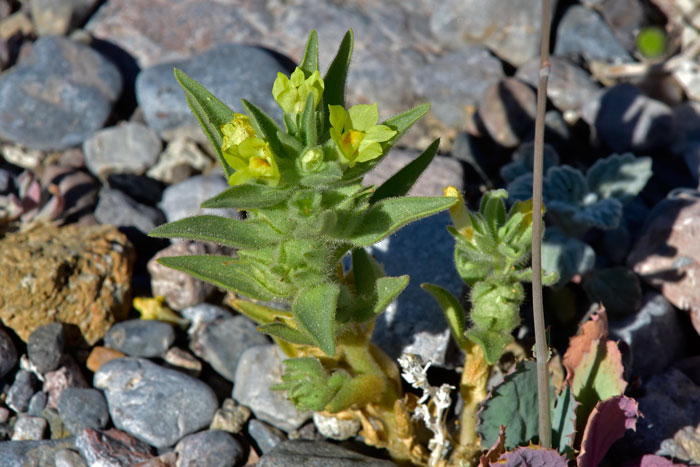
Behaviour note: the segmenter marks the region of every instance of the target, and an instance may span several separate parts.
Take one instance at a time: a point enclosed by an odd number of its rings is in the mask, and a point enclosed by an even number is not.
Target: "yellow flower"
[[[444,189],[444,196],[449,197],[457,197],[459,200],[456,204],[449,208],[450,217],[456,230],[470,242],[472,241],[474,231],[473,230],[472,223],[463,197],[457,188],[453,186],[449,186]]]
[[[377,125],[378,119],[378,112],[376,103],[371,105],[357,105],[350,108],[347,112],[342,106],[334,105],[329,105],[331,129],[330,134],[340,152],[342,162],[352,167],[359,162],[365,162],[381,156],[383,152],[380,143],[390,140],[397,132],[384,125]]]
[[[235,171],[228,179],[230,185],[241,185],[251,179],[260,181],[270,186],[278,186],[280,179],[280,172],[273,153],[268,143],[262,139],[256,136],[255,130],[247,116],[243,114],[234,114],[233,120],[223,125],[221,129],[223,135],[222,150],[225,160]]]
[[[295,114],[303,111],[309,94],[313,94],[314,107],[317,106],[323,94],[324,88],[324,83],[319,72],[315,71],[307,78],[302,70],[297,67],[289,78],[282,73],[278,73],[277,77],[273,85],[272,93],[275,100],[286,114]]]

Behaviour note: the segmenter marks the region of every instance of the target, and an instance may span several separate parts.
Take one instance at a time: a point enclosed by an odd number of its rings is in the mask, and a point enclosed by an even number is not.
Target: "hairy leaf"
[[[286,321],[291,319],[292,317],[290,312],[266,306],[261,304],[246,300],[235,298],[229,302],[235,310],[244,315],[258,324],[268,324],[280,320]]]
[[[318,48],[318,38],[316,30],[312,30],[308,37],[302,61],[299,67],[304,72],[307,77],[319,69]]]
[[[568,467],[567,461],[553,449],[548,449],[538,446],[529,446],[527,447],[520,447],[512,452],[506,452],[500,457],[497,465],[507,467],[541,466],[554,467]]]
[[[280,322],[274,322],[262,325],[257,329],[261,332],[294,344],[305,345],[315,345],[315,340],[310,336],[302,331],[293,328]]]
[[[234,171],[226,161],[221,150],[222,142],[221,126],[231,121],[234,116],[234,112],[197,82],[180,70],[175,67],[174,72],[175,78],[185,91],[187,102],[200,124],[203,130],[213,147],[226,177],[228,179]]]
[[[532,174],[534,163],[534,147],[533,143],[524,143],[514,152],[512,161],[504,165],[500,170],[500,174],[506,183],[511,183],[517,178],[525,174]],[[559,156],[552,146],[545,144],[543,154],[543,172],[547,174],[548,168],[559,165]],[[527,199],[528,197],[522,199]]]
[[[460,348],[465,349],[467,344],[467,340],[464,334],[466,326],[465,323],[465,313],[463,308],[459,301],[448,291],[440,286],[428,283],[424,283],[420,286],[434,297],[442,309],[448,323],[453,338]]]
[[[274,390],[288,390],[288,397],[299,410],[307,410],[322,411],[333,398],[341,387],[350,380],[350,376],[345,370],[338,370],[331,375],[324,368],[318,359],[311,357],[289,359],[284,361],[286,370],[282,377],[283,382],[270,388]]]
[[[340,290],[338,284],[325,283],[304,289],[292,304],[292,312],[297,321],[316,341],[323,352],[330,356],[335,355],[335,314],[338,297]]]
[[[613,155],[603,159],[599,159],[588,171],[586,177],[590,190],[596,193],[602,198],[615,198],[623,202],[636,195],[642,190],[652,175],[652,160],[648,157],[642,157],[636,158],[631,152],[621,155]]]
[[[276,244],[284,239],[265,222],[254,220],[240,220],[211,215],[203,215],[186,218],[157,227],[150,232],[148,236],[166,238],[182,238],[205,241],[240,248],[257,248]]]
[[[324,78],[325,85],[322,100],[323,104],[322,115],[324,130],[321,140],[324,141],[328,139],[331,126],[329,118],[330,118],[329,106],[334,105],[345,106],[345,91],[347,76],[353,49],[354,41],[354,36],[351,28],[346,33],[342,40],[338,50]]]
[[[570,281],[576,275],[582,275],[591,270],[595,264],[595,252],[589,245],[578,239],[566,236],[559,229],[553,228],[548,228],[545,233],[545,237],[542,244],[542,263],[543,271],[547,274],[554,273],[558,274],[559,278],[558,284],[563,285]]]
[[[201,206],[204,208],[220,208],[247,209],[269,207],[276,205],[288,199],[291,195],[291,191],[287,189],[272,188],[264,185],[250,184],[246,184],[231,187],[219,194],[203,202]]]
[[[363,407],[369,404],[377,401],[386,388],[386,379],[378,375],[370,374],[356,376],[345,382],[339,389],[331,401],[330,400],[324,409],[331,413],[336,413],[354,406],[357,407]]]
[[[401,293],[407,286],[409,282],[409,275],[403,275],[396,277],[382,277],[376,280],[376,301],[374,305],[372,316],[376,317],[384,311]]]

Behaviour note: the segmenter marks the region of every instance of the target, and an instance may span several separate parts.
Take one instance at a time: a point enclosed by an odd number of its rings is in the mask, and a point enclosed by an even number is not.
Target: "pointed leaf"
[[[403,226],[446,209],[453,205],[459,199],[450,197],[407,197],[403,198],[390,198],[379,201],[370,207],[366,212],[362,220],[351,233],[343,238],[356,246],[369,246],[390,235]]]
[[[216,208],[249,209],[273,206],[288,199],[291,193],[290,189],[282,189],[269,187],[264,185],[249,184],[245,184],[231,187],[215,196],[203,202],[201,206],[204,208]]]
[[[636,422],[639,416],[638,404],[634,399],[624,396],[617,396],[599,403],[595,407],[588,420],[583,435],[580,454],[577,458],[577,467],[594,467],[600,464],[608,450],[614,442],[622,437],[627,429],[636,430]]]
[[[346,32],[346,33],[340,44],[338,51],[329,68],[324,78],[325,86],[323,96],[325,120],[328,121],[328,105],[334,105],[345,106],[345,88],[348,70],[352,53],[354,38],[352,28]]]
[[[211,215],[204,215],[191,217],[165,224],[155,228],[148,235],[152,237],[169,238],[182,238],[212,242],[217,244],[242,248],[257,248],[275,244],[280,242],[284,239],[266,223],[258,220],[240,220]]]
[[[355,287],[358,294],[362,296],[369,296],[374,293],[377,277],[376,269],[372,263],[372,260],[368,252],[363,248],[354,248],[351,253],[352,263],[352,270],[355,283]]]
[[[376,282],[376,288],[377,300],[374,306],[373,316],[376,316],[382,313],[401,293],[407,286],[409,282],[409,275],[403,275],[396,277],[385,277],[379,278]]]
[[[174,72],[175,78],[185,91],[187,102],[213,147],[216,153],[227,180],[234,171],[225,160],[221,149],[222,143],[221,126],[231,121],[234,116],[234,112],[197,82],[180,70],[175,67]]]
[[[339,370],[330,375],[317,358],[310,357],[288,359],[283,362],[286,368],[282,378],[283,382],[270,388],[274,390],[288,390],[288,397],[299,410],[311,410],[320,411],[330,402],[341,387],[350,379],[350,375],[344,370]]]
[[[252,103],[242,98],[241,102],[258,134],[261,138],[268,142],[274,154],[279,157],[283,157],[286,154],[281,143],[278,138],[277,134],[282,131],[278,124],[261,109]]]
[[[391,117],[382,123],[383,124],[398,132],[391,140],[381,143],[385,154],[389,151],[387,150],[392,147],[415,122],[416,122],[430,110],[430,104],[426,103],[417,106],[405,112]]]
[[[312,30],[308,37],[302,61],[299,67],[304,72],[307,77],[319,69],[318,64],[318,38],[316,30]]]
[[[326,405],[325,410],[331,413],[336,413],[354,406],[359,407],[363,407],[379,400],[386,387],[386,379],[379,375],[373,374],[366,374],[356,376],[349,380],[344,382],[332,400]]]
[[[318,138],[318,130],[316,117],[317,113],[314,106],[314,97],[312,93],[308,94],[301,120],[301,128],[307,148],[311,148],[316,146]]]
[[[370,198],[369,203],[373,204],[380,200],[392,197],[398,197],[406,195],[433,159],[437,152],[440,143],[440,139],[436,139],[423,153],[393,175],[380,186],[376,190]]]
[[[460,302],[448,291],[440,286],[428,283],[424,283],[420,286],[434,297],[434,299],[438,302],[444,313],[453,337],[460,348],[465,349],[467,344],[467,340],[464,334],[466,329],[465,318],[465,312]]]
[[[465,332],[465,336],[477,344],[482,348],[486,362],[490,365],[497,363],[509,343],[513,342],[513,337],[509,334],[476,327],[472,327]]]
[[[258,331],[294,344],[305,345],[317,345],[312,337],[305,333],[280,322],[272,322],[274,323],[265,324],[258,327]]]
[[[576,429],[576,410],[578,404],[573,397],[568,383],[557,399],[551,416],[552,426],[552,447],[558,450],[558,452],[569,456],[573,456],[573,447],[575,439]]]
[[[195,277],[228,290],[233,290],[248,297],[266,301],[270,301],[276,298],[282,298],[286,296],[276,291],[271,290],[254,277],[254,273],[247,264],[227,256],[201,255],[190,255],[192,256],[162,257],[157,261],[165,266],[185,272]]]
[[[337,284],[325,283],[310,288],[304,289],[292,304],[292,313],[300,325],[312,335],[323,352],[330,356],[335,355],[335,315],[338,297],[340,290]]]
[[[292,316],[290,312],[273,308],[250,301],[239,299],[234,299],[230,301],[231,306],[237,311],[260,325],[267,324],[280,320],[291,320]]]
[[[609,198],[613,197],[623,202],[638,194],[644,187],[652,174],[652,160],[648,157],[642,157],[636,158],[631,152],[621,155],[613,155],[604,159],[600,159],[588,170],[586,178],[591,191],[595,192],[602,198]]]

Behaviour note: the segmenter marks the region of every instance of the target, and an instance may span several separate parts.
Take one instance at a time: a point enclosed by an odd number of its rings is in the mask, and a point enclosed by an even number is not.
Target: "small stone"
[[[47,393],[40,391],[35,393],[30,400],[27,412],[30,416],[38,417],[42,416],[42,413],[46,406],[48,398]]]
[[[36,371],[42,374],[57,369],[60,363],[63,352],[64,344],[64,331],[61,323],[56,322],[41,326],[35,329],[29,337],[27,344],[27,352],[29,359]]]
[[[182,182],[191,176],[196,172],[202,173],[207,171],[214,166],[214,161],[202,151],[195,142],[183,137],[177,137],[173,141],[169,142],[164,152],[161,153],[156,164],[148,170],[147,175],[152,178],[163,182],[167,184],[173,184]]]
[[[166,453],[143,462],[136,464],[134,464],[130,467],[177,467],[177,455],[174,451],[170,451]]]
[[[257,330],[256,324],[246,317],[239,315],[230,318],[202,324],[199,328],[194,330],[190,337],[190,349],[199,357],[211,365],[214,370],[231,382],[235,382],[236,369],[242,353],[247,349],[254,346],[268,344],[269,340]]]
[[[0,442],[0,458],[3,466],[13,467],[18,466],[51,466],[57,450],[74,447],[74,439],[66,439],[64,440],[17,441],[13,442]]]
[[[242,445],[230,435],[224,431],[205,431],[198,433],[186,436],[175,446],[175,451],[178,455],[178,467],[219,466],[237,465],[241,462],[245,460],[245,452]]]
[[[160,182],[147,176],[138,175],[127,173],[114,173],[107,176],[107,183],[109,187],[120,191],[127,194],[131,198],[137,202],[151,206],[155,205],[161,200],[163,189]]]
[[[285,441],[271,451],[262,456],[260,460],[256,465],[260,467],[293,467],[301,465],[321,465],[331,467],[339,467],[344,465],[363,466],[391,466],[395,464],[391,461],[372,458],[349,450],[340,446],[323,441],[298,440]]]
[[[608,0],[601,2],[593,8],[601,14],[601,15],[623,47],[628,50],[637,50],[637,45],[636,41],[640,31],[647,25],[647,16],[643,4],[637,0]]]
[[[175,310],[179,310],[199,304],[205,301],[216,289],[214,285],[195,278],[187,273],[170,268],[161,264],[157,260],[162,257],[213,254],[218,248],[196,242],[177,242],[160,251],[148,262],[147,267],[151,277],[151,286],[153,295],[164,297],[168,305]]]
[[[106,427],[109,420],[109,414],[106,401],[101,392],[94,389],[86,388],[68,388],[61,392],[58,402],[58,411],[61,418],[66,427],[74,434],[80,434],[85,428],[102,429]]]
[[[194,377],[198,377],[202,369],[202,365],[200,361],[190,353],[177,347],[171,347],[166,353],[164,358],[165,362],[169,364],[171,368],[181,370]]]
[[[7,423],[10,417],[10,411],[8,408],[4,407],[0,407],[0,423]]]
[[[73,450],[69,449],[61,449],[56,452],[54,459],[55,467],[88,467],[85,461],[79,453]]]
[[[84,21],[93,8],[97,0],[30,0],[30,9],[37,34],[41,36],[48,35],[64,35]]]
[[[75,445],[89,466],[120,467],[146,461],[154,457],[151,447],[121,431],[114,428],[104,431],[87,428],[76,437]]]
[[[237,109],[241,98],[245,98],[257,105],[270,115],[275,115],[279,108],[274,100],[270,91],[278,72],[289,72],[270,52],[261,48],[236,44],[222,44],[206,52],[199,53],[187,60],[166,63],[143,69],[138,75],[136,82],[136,97],[148,125],[167,139],[181,132],[182,128],[199,126],[188,105],[184,95],[173,74],[173,67],[178,68],[195,80],[233,109]]]
[[[236,434],[240,433],[243,427],[250,417],[251,413],[250,409],[244,406],[237,405],[233,399],[228,398],[224,400],[221,408],[217,410],[215,414],[209,429],[212,430],[221,430]]]
[[[629,83],[623,83],[599,91],[582,109],[582,115],[585,121],[594,128],[598,138],[614,152],[622,153],[628,151],[650,151],[667,147],[672,142],[673,130],[673,112],[666,104],[643,95],[637,87]]]
[[[559,110],[564,111],[570,110],[580,111],[584,104],[589,101],[599,88],[592,77],[583,69],[565,57],[551,56],[550,61],[550,71],[547,88],[547,96]],[[540,62],[538,57],[527,62],[517,69],[515,77],[535,88],[537,87],[539,78]]]
[[[557,28],[554,52],[557,55],[581,55],[586,62],[596,61],[620,63],[630,63],[634,61],[627,51],[617,40],[614,34],[597,13],[581,5],[573,5],[568,7]]]
[[[140,123],[128,122],[115,127],[106,128],[97,132],[83,143],[83,148],[86,164],[91,173],[102,179],[106,178],[110,173],[129,173],[139,175],[143,175],[149,168],[155,164],[162,147],[161,140],[153,130]]]
[[[490,136],[500,145],[508,147],[515,147],[533,130],[536,111],[536,95],[530,87],[514,78],[506,78],[493,85],[487,90],[479,104],[478,111],[480,117]]]
[[[3,41],[7,41],[14,36],[18,35],[26,37],[34,33],[34,29],[33,24],[26,11],[19,10],[15,12],[7,17],[3,18],[0,22],[0,37]]]
[[[0,151],[3,157],[6,161],[23,168],[30,170],[36,170],[45,159],[46,153],[42,151],[23,148],[25,147],[14,145],[5,145]]]
[[[106,363],[117,358],[123,358],[127,356],[126,354],[117,350],[100,346],[96,346],[91,350],[86,363],[87,368],[94,373],[98,371],[101,366]]]
[[[104,339],[105,345],[114,349],[121,351],[130,356],[143,357],[163,357],[175,340],[175,333],[173,327],[169,324],[161,321],[133,319],[121,322],[116,324],[109,330]]]
[[[261,454],[265,454],[281,443],[287,440],[285,433],[279,429],[256,419],[252,419],[248,424],[248,434],[253,439]]]
[[[84,388],[88,386],[80,368],[72,357],[66,355],[62,361],[60,368],[54,371],[46,373],[44,376],[43,390],[48,393],[48,407],[56,408],[60,394],[67,388]]]
[[[469,108],[475,108],[481,98],[488,88],[499,81],[504,75],[502,64],[486,48],[478,46],[468,46],[453,52],[449,52],[442,56],[418,69],[411,77],[412,82],[415,92],[431,104],[431,112],[440,120],[451,127],[464,128],[469,114]]]
[[[341,441],[349,439],[355,436],[360,430],[362,426],[360,420],[356,418],[347,419],[343,419],[333,416],[325,416],[320,413],[316,412],[313,415],[313,421],[319,433],[325,437],[328,438]]]
[[[113,225],[119,227],[133,228],[143,234],[147,234],[157,226],[165,223],[165,218],[163,214],[159,209],[139,203],[131,198],[126,194],[119,190],[103,187],[100,191],[99,200],[94,214],[99,223]]]
[[[206,384],[180,372],[164,368],[144,359],[136,358],[125,358],[111,361],[103,365],[94,376],[94,386],[105,391],[112,420],[115,426],[158,448],[162,448],[173,445],[184,436],[209,425],[218,406],[215,394]]]
[[[23,413],[27,411],[31,398],[36,392],[39,382],[35,375],[31,372],[24,370],[19,370],[16,375],[13,383],[8,390],[5,402],[11,409],[18,413]]]
[[[47,407],[42,412],[42,417],[47,420],[49,427],[51,439],[62,439],[72,437],[72,433],[68,429],[63,422],[56,408],[52,407]]]
[[[48,225],[40,225],[32,230],[8,234],[0,240],[0,274],[5,284],[0,290],[0,318],[7,327],[12,328],[25,342],[37,327],[56,321],[77,326],[85,342],[92,344],[101,339],[113,323],[124,318],[131,305],[130,293],[133,259],[133,251],[125,236],[111,226],[78,226],[70,225],[59,228]]]
[[[411,196],[443,196],[444,186],[452,185],[462,192],[464,188],[464,171],[460,162],[450,157],[436,155],[431,163],[408,193]],[[418,151],[394,149],[363,179],[364,185],[380,185],[398,171],[420,155]]]
[[[2,329],[0,329],[0,379],[4,378],[15,366],[18,360],[17,350],[10,336]]]
[[[205,214],[211,214],[234,218],[239,218],[239,213],[234,209],[206,209],[200,208],[201,203],[225,190],[230,187],[223,175],[217,173],[213,174],[193,176],[182,182],[169,186],[164,190],[162,200],[158,205],[165,215],[169,223],[187,217]]]
[[[14,441],[39,440],[43,439],[44,433],[48,425],[46,420],[41,417],[36,417],[25,415],[20,415],[15,424],[11,440]]]
[[[192,332],[198,328],[200,324],[214,321],[220,319],[224,319],[232,317],[231,311],[223,307],[207,303],[201,303],[199,304],[185,308],[180,311],[180,315],[191,323],[190,328],[188,332]]]
[[[311,412],[299,412],[287,398],[285,391],[274,391],[269,388],[274,385],[282,383],[281,376],[284,372],[283,357],[276,345],[262,345],[249,348],[241,355],[235,376],[235,383],[233,393],[233,397],[237,402],[250,408],[258,419],[265,421],[285,431],[290,432],[300,427],[311,416]]]
[[[119,96],[121,89],[121,76],[116,66],[89,47],[58,36],[41,37],[33,44],[30,54],[15,67],[13,73],[4,75],[0,81],[0,134],[3,138],[32,149],[49,150],[62,150],[80,144],[104,124],[111,112],[112,106]],[[41,109],[41,118],[36,118],[37,109]]]

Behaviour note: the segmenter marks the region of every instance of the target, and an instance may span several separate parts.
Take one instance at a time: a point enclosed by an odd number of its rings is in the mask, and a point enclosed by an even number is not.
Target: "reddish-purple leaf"
[[[581,445],[581,451],[577,459],[577,466],[582,467],[597,467],[612,444],[618,439],[622,437],[627,429],[636,429],[636,422],[639,415],[638,404],[634,399],[623,396],[617,396],[598,403],[592,411],[585,428]]]
[[[501,425],[499,431],[498,439],[489,449],[485,454],[480,457],[480,467],[489,467],[490,464],[496,462],[499,458],[505,451],[505,439],[506,427],[503,425]]]
[[[518,448],[511,452],[504,453],[499,459],[498,463],[494,465],[509,467],[567,467],[567,462],[565,458],[560,455],[556,450],[548,449],[535,445],[529,445],[531,446]]]

